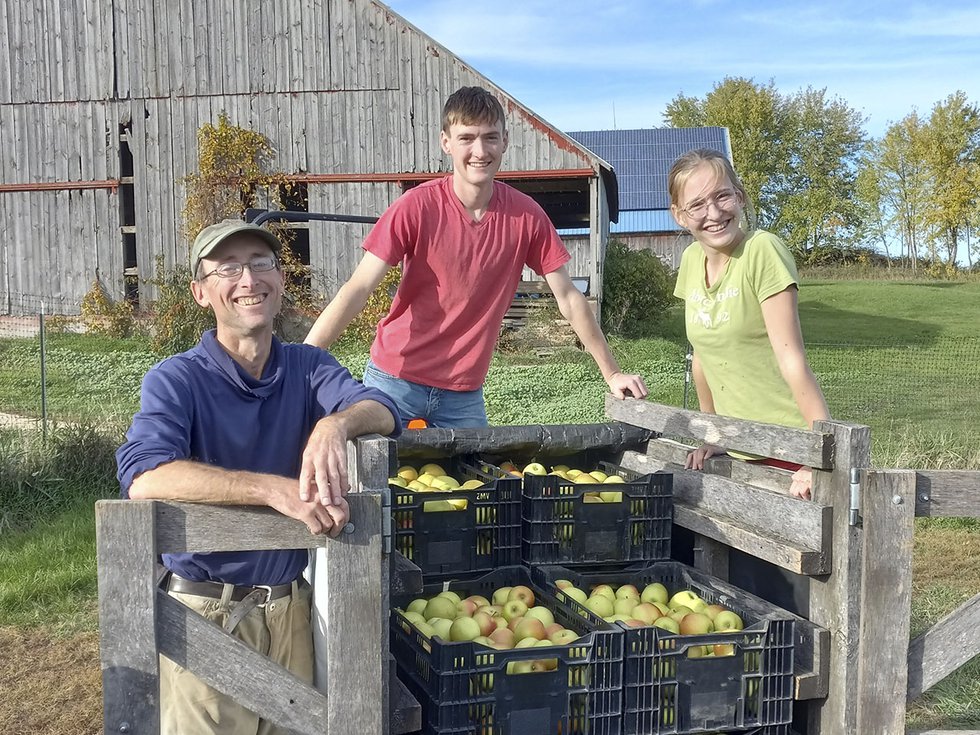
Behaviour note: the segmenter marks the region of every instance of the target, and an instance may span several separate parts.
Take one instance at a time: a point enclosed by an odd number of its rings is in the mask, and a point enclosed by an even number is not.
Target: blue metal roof
[[[618,179],[620,216],[618,225],[611,227],[610,232],[659,231],[644,227],[640,229],[623,229],[624,221],[629,220],[631,211],[647,210],[641,221],[646,222],[651,210],[666,211],[666,220],[656,220],[669,231],[676,231],[678,227],[669,214],[669,198],[667,190],[667,175],[675,159],[689,150],[705,147],[720,151],[731,159],[730,143],[727,129],[722,127],[699,128],[662,128],[568,132],[567,135],[583,145],[612,166]]]

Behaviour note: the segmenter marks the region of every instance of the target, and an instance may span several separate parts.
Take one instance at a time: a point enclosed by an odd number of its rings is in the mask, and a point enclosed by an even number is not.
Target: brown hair
[[[756,216],[752,202],[728,158],[717,150],[704,148],[700,148],[689,151],[677,158],[672,166],[668,175],[668,191],[671,203],[674,207],[681,208],[680,193],[683,187],[693,172],[703,164],[707,165],[720,177],[727,177],[731,182],[734,188],[741,194],[744,205],[744,215],[748,229],[753,230],[756,226]]]
[[[481,123],[494,124],[500,122],[502,131],[506,129],[504,111],[499,100],[486,89],[474,86],[475,87],[463,87],[454,92],[447,100],[443,108],[442,123],[442,131],[448,134],[451,125],[456,124],[470,125]]]

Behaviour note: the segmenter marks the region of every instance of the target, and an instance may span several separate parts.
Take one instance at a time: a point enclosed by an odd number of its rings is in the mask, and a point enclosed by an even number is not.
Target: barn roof
[[[700,128],[658,128],[623,130],[578,131],[566,133],[571,138],[579,142],[612,166],[616,174],[619,190],[619,210],[624,216],[627,212],[651,210],[669,210],[669,199],[667,189],[667,175],[674,160],[687,151],[703,147],[721,151],[731,159],[731,148],[727,129],[722,127],[704,127]],[[622,230],[625,221],[621,221],[618,229]]]

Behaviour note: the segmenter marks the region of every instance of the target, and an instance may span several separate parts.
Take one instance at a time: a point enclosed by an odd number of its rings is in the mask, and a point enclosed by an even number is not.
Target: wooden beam
[[[102,671],[104,732],[137,732],[146,735],[159,735],[159,661],[157,652],[156,567],[153,501],[117,500],[101,500],[95,503],[101,664]]]
[[[907,686],[907,661],[911,606],[911,571],[915,501],[915,475],[913,471],[892,470],[888,471],[861,471],[860,476],[864,538],[861,579],[862,591],[858,663],[858,688],[856,694],[858,732],[902,732],[906,718],[905,697]]]
[[[970,470],[916,470],[916,516],[959,517],[980,518],[980,506],[977,502],[977,494],[980,487],[980,471]]]
[[[611,418],[660,433],[707,442],[745,453],[780,459],[826,470],[833,467],[833,439],[829,434],[731,418],[658,404],[650,401],[630,399],[620,400],[607,393],[606,400],[606,414]]]
[[[912,641],[908,647],[908,678],[907,701],[912,702],[933,686],[980,653],[980,593],[963,604],[927,631]]]
[[[224,631],[221,627],[199,615],[162,590],[158,590],[156,601],[160,616],[159,638],[160,652],[216,689],[233,698],[247,708],[262,713],[263,717],[282,727],[305,733],[322,732],[328,702],[324,696],[270,659]]]

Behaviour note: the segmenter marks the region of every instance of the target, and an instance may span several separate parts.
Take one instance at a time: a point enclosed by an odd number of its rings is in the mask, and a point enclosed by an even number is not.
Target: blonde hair
[[[744,218],[749,232],[756,228],[756,216],[753,204],[744,186],[727,157],[715,149],[699,148],[690,151],[677,158],[672,166],[668,175],[668,192],[671,204],[682,210],[680,199],[681,191],[694,171],[703,165],[708,165],[719,178],[727,177],[742,197]]]
[[[497,98],[486,89],[474,86],[460,88],[448,98],[443,108],[442,121],[442,130],[448,135],[450,126],[454,124],[471,125],[481,123],[496,124],[499,120],[502,132],[506,130],[505,115],[501,104]]]

